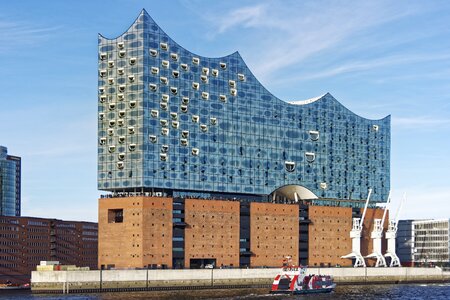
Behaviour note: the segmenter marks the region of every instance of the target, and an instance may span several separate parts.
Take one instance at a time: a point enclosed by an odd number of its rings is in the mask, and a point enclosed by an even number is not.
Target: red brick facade
[[[30,282],[31,273],[41,261],[58,261],[62,264],[69,265],[88,266],[92,269],[97,269],[97,259],[98,255],[97,248],[97,223],[86,222],[66,221],[51,219],[28,217],[12,217],[0,216],[0,284],[9,281],[13,283],[21,284]]]
[[[280,266],[284,257],[291,256],[294,263],[298,263],[299,243],[298,232],[299,234],[299,209],[297,205],[262,203],[251,203],[250,208],[250,226],[251,230],[250,239],[251,251],[253,254],[251,257],[251,266]]]
[[[185,268],[192,267],[192,261],[214,261],[216,267],[225,266],[239,267],[243,256],[250,257],[250,267],[279,267],[284,256],[292,256],[293,262],[298,263],[301,250],[307,248],[307,263],[311,266],[351,266],[352,260],[340,258],[351,252],[350,231],[352,227],[352,208],[321,206],[308,206],[308,232],[300,231],[300,222],[305,222],[304,218],[299,218],[299,206],[294,204],[250,203],[249,229],[250,228],[249,251],[241,247],[239,242],[248,243],[247,239],[240,239],[241,202],[235,201],[228,201],[193,199],[182,200],[182,209],[173,207],[174,202],[173,198],[143,197],[130,197],[126,198],[107,198],[99,200],[99,267],[131,268],[160,267],[172,268],[174,255],[172,245],[177,242],[177,251],[181,251],[181,258]],[[366,255],[372,251],[372,242],[370,238],[374,218],[381,218],[383,213],[382,209],[368,209],[364,223],[363,237],[361,241],[361,254]],[[120,222],[112,222],[111,212],[116,213],[123,210]],[[173,233],[177,225],[178,235],[181,229],[183,234],[173,238]],[[172,223],[175,213],[178,224]],[[309,236],[300,237],[301,232]]]
[[[144,267],[155,265],[160,266],[165,265],[169,268],[172,268],[172,198],[144,197],[129,197],[127,198],[104,198],[99,200],[99,224],[101,224],[101,229],[99,232],[99,252],[98,263],[99,267],[108,268],[121,268]],[[113,220],[112,213],[122,211],[122,219]]]
[[[239,266],[239,202],[233,201],[219,201],[190,199],[185,201],[185,222],[188,224],[185,230],[185,267],[190,268],[190,259],[196,259],[207,258],[216,259],[216,266]]]

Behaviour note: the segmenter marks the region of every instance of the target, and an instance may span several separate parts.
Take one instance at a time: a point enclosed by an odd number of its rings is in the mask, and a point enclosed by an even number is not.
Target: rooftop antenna
[[[398,226],[399,219],[399,215],[404,203],[406,202],[406,191],[403,196],[403,198],[397,210],[395,218],[390,220],[389,222],[388,229],[386,233],[387,245],[387,250],[385,255],[383,256],[388,257],[392,258],[389,267],[400,267],[401,263],[399,258],[396,253],[396,241]]]
[[[350,237],[352,240],[352,251],[350,254],[340,257],[343,258],[348,258],[352,259],[355,258],[355,262],[354,267],[366,267],[365,261],[361,254],[360,249],[361,235],[363,224],[371,194],[373,189],[369,189],[367,198],[364,209],[363,214],[361,218],[353,218],[353,226],[350,232]]]
[[[371,234],[371,237],[373,241],[373,249],[372,253],[365,257],[367,258],[375,258],[376,260],[375,267],[386,267],[386,261],[382,253],[382,243],[383,231],[386,214],[388,210],[389,205],[391,201],[391,192],[389,192],[388,198],[386,204],[383,215],[382,219],[374,219],[374,225],[373,230]]]

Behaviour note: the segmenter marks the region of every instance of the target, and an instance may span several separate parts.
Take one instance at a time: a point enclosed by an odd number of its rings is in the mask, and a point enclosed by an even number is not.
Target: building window
[[[157,67],[152,67],[151,69],[151,73],[155,75],[157,75],[159,72],[159,68]]]
[[[160,48],[165,51],[167,51],[169,48],[168,44],[166,43],[161,42],[160,44]]]
[[[305,155],[307,161],[311,163],[314,162],[315,158],[315,153],[310,152],[306,152]]]
[[[149,52],[152,57],[156,57],[158,53],[159,52],[155,49],[150,49]]]
[[[157,89],[157,85],[155,84],[149,84],[149,88],[151,92],[152,90],[154,93]]]
[[[285,161],[285,167],[288,172],[292,172],[294,171],[296,166],[295,162],[289,161]]]
[[[151,110],[151,115],[153,118],[157,118],[159,116],[159,112],[156,110]]]
[[[161,97],[161,101],[166,103],[168,102],[170,98],[168,94],[162,94]]]
[[[108,209],[108,223],[123,223],[123,209]]]
[[[319,138],[319,131],[315,131],[311,130],[310,132],[309,130],[310,139],[313,141],[317,141]]]

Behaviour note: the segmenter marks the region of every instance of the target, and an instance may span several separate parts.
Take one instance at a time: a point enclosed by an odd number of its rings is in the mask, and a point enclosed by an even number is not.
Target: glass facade
[[[172,195],[193,196],[230,195],[244,198],[253,196],[268,200],[273,192],[285,186],[301,186],[312,192],[319,200],[366,199],[369,188],[373,189],[372,201],[385,202],[390,186],[390,116],[380,120],[369,120],[356,115],[347,109],[330,94],[307,100],[288,103],[277,98],[261,85],[248,68],[238,52],[219,58],[209,58],[194,54],[180,46],[165,34],[144,10],[126,32],[112,40],[99,35],[98,88],[98,189],[108,191],[163,191]]]
[[[426,220],[414,221],[412,222],[413,230],[413,243],[412,245],[413,261],[417,263],[422,263],[439,262],[449,264],[450,262],[450,219],[445,219],[443,220]]]
[[[0,215],[7,216],[20,216],[20,157],[11,156],[7,155],[7,148],[0,145]]]

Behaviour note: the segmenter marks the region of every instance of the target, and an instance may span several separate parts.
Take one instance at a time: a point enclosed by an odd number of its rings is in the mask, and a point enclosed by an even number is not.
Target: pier
[[[269,288],[275,276],[278,272],[279,268],[271,268],[267,269],[195,269],[173,270],[107,270],[85,271],[36,271],[32,272],[31,286],[33,293],[78,293],[101,292],[142,291],[153,290],[182,290],[205,289],[242,288],[258,288],[265,287]],[[399,268],[308,268],[308,274],[328,274],[333,276],[335,281],[338,285],[361,284],[386,284],[409,283],[427,283],[450,282],[450,272],[437,268],[410,268],[403,267]]]

